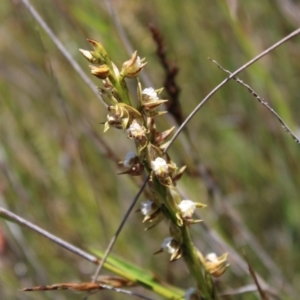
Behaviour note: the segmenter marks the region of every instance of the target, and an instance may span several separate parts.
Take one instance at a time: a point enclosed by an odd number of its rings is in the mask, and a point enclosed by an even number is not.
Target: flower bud
[[[103,63],[103,62],[100,55],[96,52],[95,51],[91,51],[80,49],[79,50],[86,59],[91,63],[95,64],[99,64]]]
[[[136,77],[138,74],[143,68],[143,67],[148,63],[144,62],[145,58],[141,59],[140,58],[137,54],[137,51],[135,51],[132,55],[131,59],[128,59],[130,60],[124,62],[122,68],[120,75],[123,77],[132,78]]]
[[[98,78],[102,79],[102,80],[106,79],[109,75],[110,71],[108,66],[105,64],[102,65],[97,67],[92,65],[90,65],[91,71],[92,74]]]
[[[90,62],[92,62],[94,58],[92,54],[91,55],[91,51],[80,49],[79,50],[86,59]]]
[[[204,264],[206,269],[212,276],[217,277],[221,276],[226,270],[228,268],[229,264],[226,262],[228,254],[226,253],[219,257],[214,253],[210,253],[205,257],[205,261]]]
[[[157,254],[162,252],[166,252],[170,254],[171,254],[170,260],[171,262],[176,260],[180,258],[182,255],[182,251],[179,243],[172,237],[167,237],[163,242],[160,249],[156,252],[153,254]]]
[[[143,223],[148,222],[152,224],[148,227],[144,229],[146,230],[152,228],[161,222],[164,216],[155,202],[151,200],[147,200],[147,201],[141,203],[141,207],[139,211],[144,215]]]
[[[100,57],[103,59],[103,63],[105,63],[105,59],[108,58],[108,55],[105,49],[102,44],[91,39],[87,39],[88,42],[93,46],[95,51],[99,56]]]

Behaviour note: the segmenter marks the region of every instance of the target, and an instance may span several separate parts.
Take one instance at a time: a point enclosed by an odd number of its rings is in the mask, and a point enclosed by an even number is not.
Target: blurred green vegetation
[[[105,135],[101,123],[107,117],[105,108],[68,62],[21,2],[3,0],[0,9],[1,26],[0,31],[0,177],[1,205],[80,248],[104,250],[138,189],[139,184],[126,176],[119,176],[116,161],[135,148],[122,132],[110,129]],[[232,81],[225,86],[207,103],[187,126],[194,148],[193,154],[212,174],[219,192],[219,197],[210,197],[202,180],[187,174],[178,185],[187,198],[208,203],[208,208],[201,212],[207,226],[215,231],[242,256],[245,251],[252,266],[282,299],[293,299],[293,295],[300,293],[300,217],[299,189],[300,185],[299,146],[284,131],[277,120],[244,88]],[[195,1],[128,1],[113,1],[116,17],[133,48],[149,62],[144,71],[156,88],[162,87],[164,74],[155,53],[156,47],[148,27],[149,23],[156,24],[164,38],[169,57],[180,69],[177,81],[181,88],[180,100],[185,117],[226,75],[206,58],[216,59],[223,67],[232,71],[298,27],[300,5],[292,1]],[[70,292],[24,293],[18,291],[21,287],[65,282],[89,281],[95,267],[31,231],[15,226],[10,226],[3,220],[0,224],[0,299],[82,299],[83,295]],[[105,1],[36,1],[31,2],[54,33],[89,76],[88,64],[77,49],[91,49],[85,38],[92,38],[103,43],[114,62],[120,66],[129,56]],[[239,76],[273,107],[295,132],[299,132],[300,94],[300,37],[296,37],[262,59]],[[166,255],[154,256],[167,233],[167,226],[162,224],[146,233],[139,214],[132,214],[114,248],[113,253],[155,273],[163,279],[183,289],[194,285],[182,261],[169,264]],[[239,268],[237,259],[230,257],[231,267],[219,282],[224,290],[254,283],[253,279]],[[198,225],[193,230],[195,240],[202,252],[226,252],[226,248],[220,246],[212,247],[211,236]],[[169,151],[178,165],[188,164],[191,169],[190,153],[185,151],[188,142],[179,138]],[[91,298],[100,299],[122,299],[126,297],[112,292],[102,292]],[[224,297],[228,299],[257,299],[256,293]],[[159,120],[162,131],[170,126],[169,119]],[[262,246],[267,256],[267,261],[258,256],[263,253],[254,245]],[[101,83],[91,77],[96,85]],[[240,225],[232,220],[240,220]]]

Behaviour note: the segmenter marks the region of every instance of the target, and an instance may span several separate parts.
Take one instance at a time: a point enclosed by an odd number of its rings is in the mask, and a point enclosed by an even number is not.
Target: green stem
[[[124,78],[119,77],[119,78],[116,82],[115,88],[117,89],[121,98],[122,102],[130,106],[131,106],[131,101],[130,99],[128,90],[127,85]]]
[[[206,271],[205,267],[202,262],[198,255],[197,249],[195,247],[193,243],[187,226],[184,223],[182,226],[178,226],[176,216],[173,209],[172,204],[170,210],[170,203],[164,203],[167,209],[161,209],[167,219],[171,220],[171,221],[181,232],[182,238],[182,242],[181,246],[183,253],[183,257],[190,272],[193,277],[196,281],[201,294],[203,300],[217,300],[217,296],[215,292],[214,285],[210,274]],[[161,185],[157,179],[153,179],[155,187],[157,193],[158,192],[163,200],[168,201],[166,187]]]
[[[109,79],[114,87],[117,91],[120,98],[120,102],[121,102],[130,106],[132,106],[131,103],[128,90],[127,85],[124,78],[114,73],[113,69],[109,69],[111,70],[111,74],[109,75]]]
[[[195,279],[197,283],[198,287],[201,292],[202,299],[209,300],[216,300],[217,298],[214,289],[213,283],[210,274],[208,274],[198,255],[197,251],[191,239],[190,234],[186,225],[184,225],[179,229],[181,229],[183,240],[183,242],[181,246],[183,251],[183,257],[186,263],[191,274]]]

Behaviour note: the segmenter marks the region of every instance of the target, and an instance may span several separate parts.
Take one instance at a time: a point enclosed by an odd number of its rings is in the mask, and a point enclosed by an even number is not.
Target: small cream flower
[[[145,136],[146,132],[146,129],[142,126],[135,120],[134,119],[128,129],[129,135],[134,138],[139,139],[140,139]]]
[[[147,146],[148,142],[147,133],[147,129],[139,124],[136,119],[133,119],[127,131],[128,135],[128,138],[133,139],[136,141],[137,152],[138,154],[139,155],[143,149]]]
[[[194,202],[190,200],[182,200],[179,204],[178,206],[180,210],[182,218],[191,218],[195,212],[196,206]]]
[[[155,175],[159,176],[168,173],[168,165],[166,161],[162,158],[161,157],[157,157],[154,161],[151,161],[151,167],[155,174]]]
[[[168,101],[169,100],[161,100],[158,95],[162,92],[163,88],[155,90],[154,88],[150,87],[143,90],[142,89],[140,83],[138,86],[138,97],[141,103],[141,107],[143,112],[145,116],[149,117],[153,117],[162,115],[163,114],[167,112],[165,111],[156,111],[156,107],[157,108],[164,103]]]
[[[90,65],[91,71],[92,74],[100,79],[106,79],[109,75],[110,71],[109,67],[105,64],[102,65],[98,66],[96,66]]]

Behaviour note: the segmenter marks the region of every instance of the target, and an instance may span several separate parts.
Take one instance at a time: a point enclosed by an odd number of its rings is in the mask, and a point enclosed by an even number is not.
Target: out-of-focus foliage
[[[118,176],[116,161],[135,148],[121,131],[111,130],[104,135],[102,122],[106,117],[106,109],[63,56],[20,1],[3,0],[0,7],[0,164],[1,168],[0,179],[1,205],[81,248],[105,248],[138,189],[138,185],[127,176]],[[241,255],[245,251],[252,266],[284,299],[292,299],[293,291],[299,294],[300,246],[299,189],[300,185],[299,146],[285,133],[275,118],[245,89],[232,81],[218,92],[187,126],[198,160],[211,171],[221,194],[218,200],[209,196],[201,179],[186,175],[179,184],[186,198],[208,203],[203,217],[208,227],[212,228]],[[195,1],[113,1],[116,21],[110,14],[105,1],[34,1],[33,4],[48,25],[88,75],[90,69],[77,48],[91,49],[85,38],[92,38],[103,43],[114,62],[120,66],[132,54],[127,52],[115,24],[119,22],[132,46],[148,63],[144,71],[157,89],[163,85],[163,70],[158,62],[148,25],[152,23],[158,27],[165,39],[169,57],[181,68],[177,81],[181,88],[181,102],[185,116],[227,75],[206,59],[214,58],[225,68],[233,71],[262,51],[295,29],[300,23],[299,15],[300,7],[295,1]],[[33,232],[7,223],[3,220],[0,224],[0,299],[81,299],[82,295],[65,292],[37,293],[25,294],[17,291],[21,287],[73,281],[89,281],[95,267]],[[299,131],[300,96],[299,92],[300,72],[300,37],[296,37],[249,68],[239,76],[259,93],[281,116],[294,131]],[[162,278],[184,289],[194,285],[181,261],[169,265],[167,257],[151,255],[158,249],[168,229],[162,224],[148,232],[144,232],[139,214],[132,214],[114,249],[114,253],[156,273]],[[240,270],[233,258],[228,273],[221,278],[223,288],[234,288],[253,283],[252,278]],[[195,240],[203,252],[224,252],[224,248],[207,243],[212,238],[195,225]],[[180,137],[170,151],[175,161],[192,166]],[[104,299],[122,299],[125,297],[107,292]],[[236,296],[231,299],[257,299],[254,294]],[[263,248],[268,258],[261,260],[262,251],[253,248],[256,243]],[[241,227],[232,221],[232,214],[241,221]],[[167,120],[161,123],[161,129],[167,128]]]

